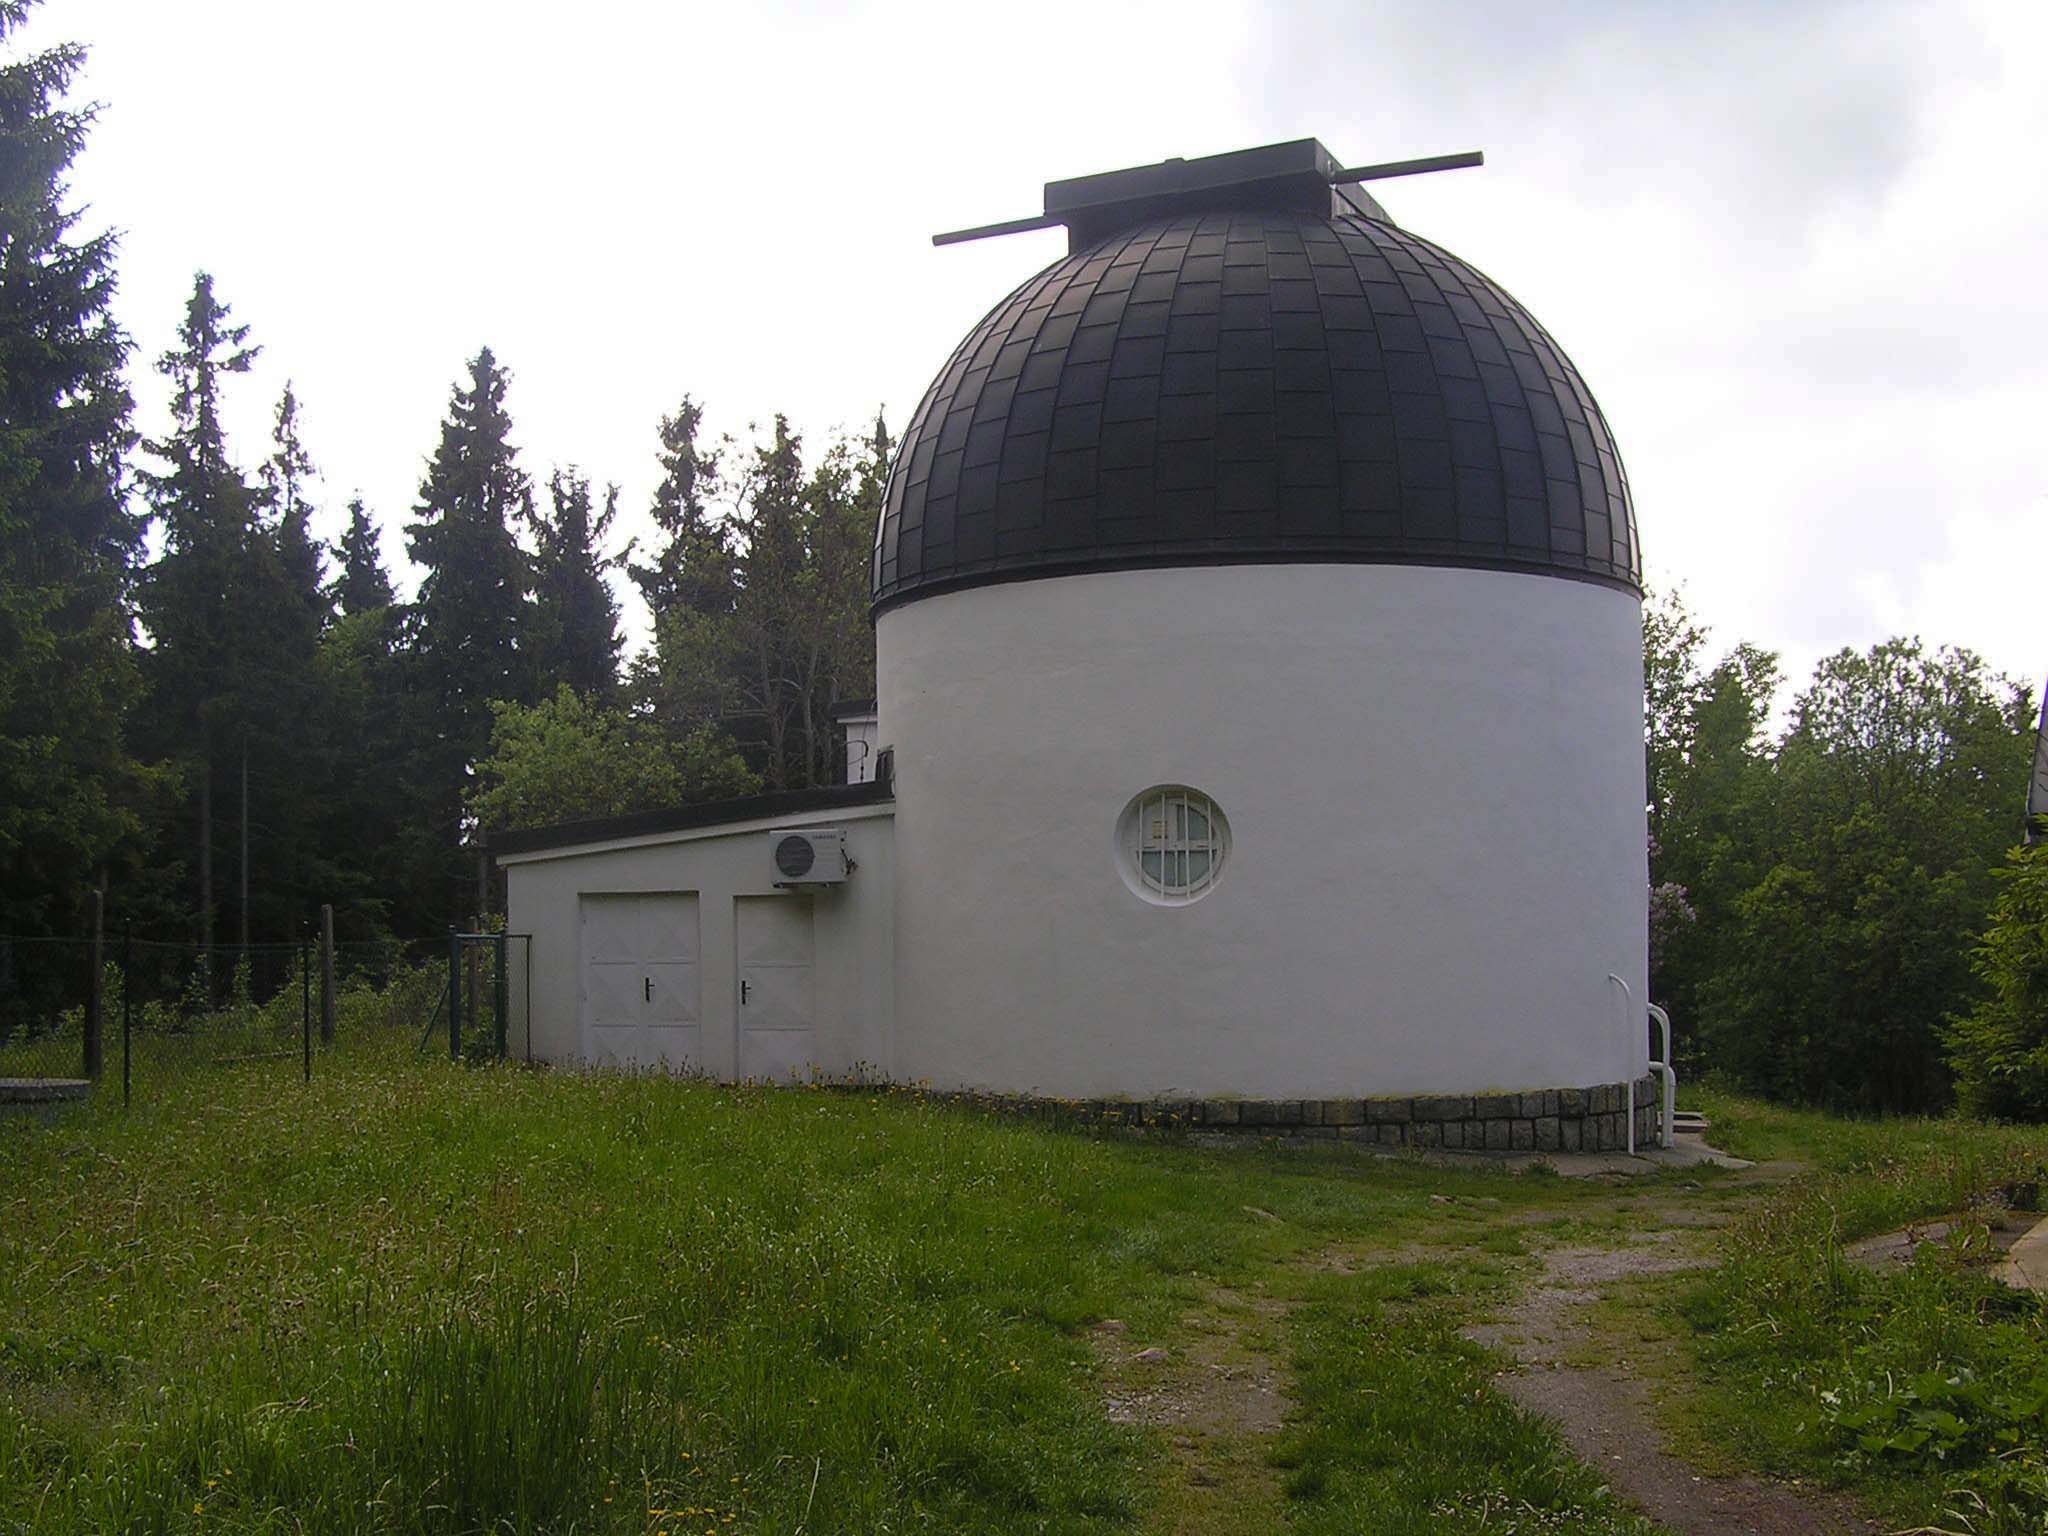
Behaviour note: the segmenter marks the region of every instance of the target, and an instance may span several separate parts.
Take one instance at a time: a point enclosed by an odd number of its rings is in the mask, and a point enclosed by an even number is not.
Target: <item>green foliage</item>
[[[1742,644],[1710,667],[1703,662],[1710,631],[1693,620],[1676,594],[1657,594],[1645,607],[1646,749],[1650,798],[1652,911],[1651,990],[1673,1013],[1677,1052],[1688,1071],[1706,1064],[1700,1042],[1703,986],[1742,955],[1735,938],[1737,905],[1759,876],[1770,806],[1772,765],[1763,730],[1778,684],[1776,656]]]
[[[359,495],[348,503],[349,521],[337,548],[341,566],[330,595],[330,602],[343,616],[352,616],[390,607],[394,601],[393,587],[383,562],[377,525]]]
[[[2005,867],[1996,872],[1999,888],[1973,962],[1987,992],[1974,1010],[1953,1021],[1948,1037],[1960,1103],[1972,1113],[2037,1122],[2048,1121],[2048,842],[2011,849]]]
[[[1645,608],[1647,759],[1652,798],[1653,994],[1673,1009],[1684,1064],[1785,1099],[1866,1109],[1913,1110],[1941,1106],[1949,1094],[1941,1020],[1969,1008],[1977,993],[1968,954],[1991,898],[1990,869],[2009,840],[2026,767],[2019,694],[1969,653],[1902,639],[1826,658],[1794,702],[1788,727],[1774,745],[1765,733],[1777,684],[1776,657],[1743,644],[1706,666],[1707,633],[1668,595]]]
[[[138,741],[178,772],[188,798],[180,814],[162,822],[155,863],[163,872],[178,870],[189,848],[198,882],[174,907],[198,913],[199,937],[210,946],[224,882],[214,879],[224,852],[242,874],[240,852],[247,847],[250,902],[232,904],[241,938],[292,932],[327,873],[304,806],[316,800],[328,771],[321,725],[328,718],[316,656],[326,605],[319,589],[319,553],[306,529],[303,483],[309,468],[298,434],[297,404],[288,392],[277,414],[277,452],[261,486],[251,484],[234,461],[221,421],[227,380],[248,370],[257,353],[204,272],[197,275],[176,342],[157,363],[173,387],[172,431],[147,446],[160,466],[141,476],[152,509],[165,530],[163,553],[143,574],[140,611],[154,643],[146,656],[147,695],[139,714]]]
[[[416,598],[408,610],[405,643],[409,687],[406,768],[408,786],[420,795],[408,818],[418,859],[410,887],[438,894],[449,915],[474,906],[464,900],[463,810],[477,764],[489,747],[494,702],[532,703],[536,695],[531,565],[514,538],[514,524],[533,520],[532,484],[518,463],[506,401],[509,378],[487,346],[470,362],[467,381],[455,387],[407,534],[410,554],[424,570]]]
[[[1878,1273],[1844,1259],[1845,1244],[1919,1220],[1963,1211],[2004,1181],[2038,1179],[2048,1150],[2040,1135],[1955,1120],[1840,1122],[1711,1095],[1705,1104],[1717,1135],[1752,1157],[1799,1154],[1817,1161],[1822,1172],[1773,1193],[1726,1232],[1719,1267],[1689,1287],[1681,1308],[1707,1375],[1697,1397],[1708,1427],[1754,1464],[1774,1474],[1847,1482],[1934,1527],[1971,1529],[1981,1536],[2032,1536],[2048,1518],[2048,1315],[2038,1298],[2011,1292],[1983,1276],[1987,1232],[1981,1219],[1966,1218],[1897,1272]]]
[[[829,712],[837,701],[873,696],[873,634],[867,616],[868,558],[891,446],[879,417],[872,437],[858,446],[837,442],[807,469],[800,438],[778,414],[767,442],[754,444],[732,489],[733,509],[723,521],[710,518],[705,498],[719,490],[723,453],[702,453],[695,442],[701,409],[686,397],[681,410],[662,424],[664,478],[652,515],[669,536],[651,563],[632,567],[655,615],[656,650],[635,676],[635,692],[665,729],[681,737],[711,721],[726,721],[768,784],[776,788],[837,782],[836,737]]]
[[[316,635],[331,620],[332,610],[324,579],[324,547],[311,531],[312,507],[307,498],[309,479],[316,471],[301,437],[299,407],[295,391],[288,381],[275,409],[273,432],[274,453],[263,465],[262,480],[280,562],[288,588],[303,611],[303,620]]]
[[[753,793],[760,783],[721,731],[706,725],[679,741],[670,740],[644,720],[593,702],[563,683],[553,697],[531,707],[501,701],[492,706],[495,720],[490,753],[480,764],[478,785],[468,807],[481,825],[496,830],[599,817]]]
[[[659,428],[661,478],[649,514],[663,537],[651,562],[630,564],[629,572],[655,618],[678,608],[718,616],[731,612],[736,590],[736,559],[728,526],[710,512],[710,501],[720,491],[721,450],[700,448],[698,440],[704,410],[701,405],[685,394],[675,414],[664,416]]]
[[[1968,955],[1991,899],[1990,871],[2008,840],[2027,765],[2016,691],[2002,686],[1971,653],[1895,639],[1861,654],[1844,651],[1825,660],[1798,700],[1774,764],[1765,871],[1735,906],[1735,953],[1701,992],[1703,1019],[1714,1060],[1754,1087],[1803,1100],[1890,1111],[1937,1107],[1948,1098],[1941,1021],[1975,1000]]]
[[[0,931],[41,934],[73,928],[91,875],[139,854],[142,820],[154,784],[131,752],[123,720],[140,686],[131,647],[131,579],[141,552],[141,529],[120,491],[132,403],[121,377],[130,345],[113,318],[115,240],[109,233],[80,237],[65,180],[86,139],[94,112],[62,104],[85,56],[77,46],[61,45],[0,63]],[[32,6],[14,2],[0,8],[0,46],[12,46]]]
[[[534,663],[545,688],[560,684],[594,700],[607,701],[616,690],[620,647],[618,607],[605,578],[623,559],[602,550],[617,514],[617,486],[608,487],[603,510],[594,514],[590,481],[572,469],[550,476],[550,512],[535,515],[532,526],[539,546],[535,560]]]
[[[1446,1266],[1389,1264],[1372,1267],[1356,1284],[1327,1284],[1294,1318],[1296,1397],[1306,1411],[1276,1451],[1293,1505],[1289,1529],[1310,1536],[1369,1531],[1395,1536],[1505,1531],[1603,1536],[1649,1536],[1651,1525],[1623,1509],[1595,1474],[1571,1455],[1550,1426],[1528,1416],[1488,1388],[1494,1362],[1461,1334],[1466,1311],[1454,1301],[1474,1280]]]

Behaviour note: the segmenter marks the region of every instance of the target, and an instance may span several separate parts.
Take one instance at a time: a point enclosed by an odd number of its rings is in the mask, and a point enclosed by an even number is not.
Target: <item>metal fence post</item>
[[[334,917],[332,904],[322,904],[320,911],[320,1040],[323,1047],[332,1045],[334,1040],[336,1002],[335,987]]]
[[[494,980],[495,1040],[496,1055],[501,1060],[506,1057],[508,1044],[508,1011],[509,1003],[507,953],[508,937],[501,931],[495,937],[495,969]]]
[[[129,1105],[131,1085],[132,950],[132,924],[124,924],[122,964],[122,1091],[124,1108]]]
[[[309,937],[302,923],[301,950],[302,1016],[303,1079],[310,1083],[312,1052],[310,950]]]
[[[450,1044],[449,1051],[451,1061],[459,1060],[461,1023],[460,1016],[462,1003],[461,986],[461,972],[462,946],[460,932],[451,924],[449,931],[449,945],[448,1003]]]
[[[84,1023],[83,1056],[84,1077],[96,1083],[103,1071],[103,974],[104,892],[96,889],[90,894],[91,932],[88,954],[91,970]]]

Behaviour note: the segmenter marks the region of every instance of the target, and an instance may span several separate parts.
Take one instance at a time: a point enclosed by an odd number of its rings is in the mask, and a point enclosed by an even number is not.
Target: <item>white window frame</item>
[[[1183,785],[1158,785],[1132,800],[1120,821],[1118,841],[1119,865],[1133,891],[1157,905],[1182,905],[1198,900],[1214,888],[1229,851],[1229,826],[1210,797]],[[1191,878],[1186,872],[1201,855],[1202,873]],[[1198,822],[1207,828],[1205,835],[1193,835],[1192,828]]]

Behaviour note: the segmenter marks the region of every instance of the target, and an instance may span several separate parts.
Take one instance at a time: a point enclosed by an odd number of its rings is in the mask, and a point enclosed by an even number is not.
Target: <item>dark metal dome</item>
[[[1571,362],[1514,298],[1458,258],[1386,221],[1349,214],[1237,208],[1157,217],[1096,240],[1037,274],[996,307],[956,350],[912,417],[891,470],[873,560],[875,609],[962,586],[1103,569],[1224,563],[1341,562],[1469,566],[1565,576],[1641,592],[1640,556],[1623,467],[1595,401]]]

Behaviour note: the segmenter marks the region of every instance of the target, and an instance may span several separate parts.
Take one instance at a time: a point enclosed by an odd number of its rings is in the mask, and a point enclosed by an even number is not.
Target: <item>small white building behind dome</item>
[[[891,472],[875,555],[877,699],[845,705],[846,785],[501,837],[512,929],[532,936],[534,1051],[549,1061],[693,1071],[721,1078],[877,1078],[1036,1098],[1099,1100],[1215,1125],[1290,1126],[1386,1142],[1540,1150],[1626,1146],[1650,1130],[1640,557],[1618,454],[1585,384],[1541,327],[1485,276],[1395,225],[1314,140],[1047,186],[1047,219],[1069,225],[1074,250],[999,303],[954,353],[909,424]]]

